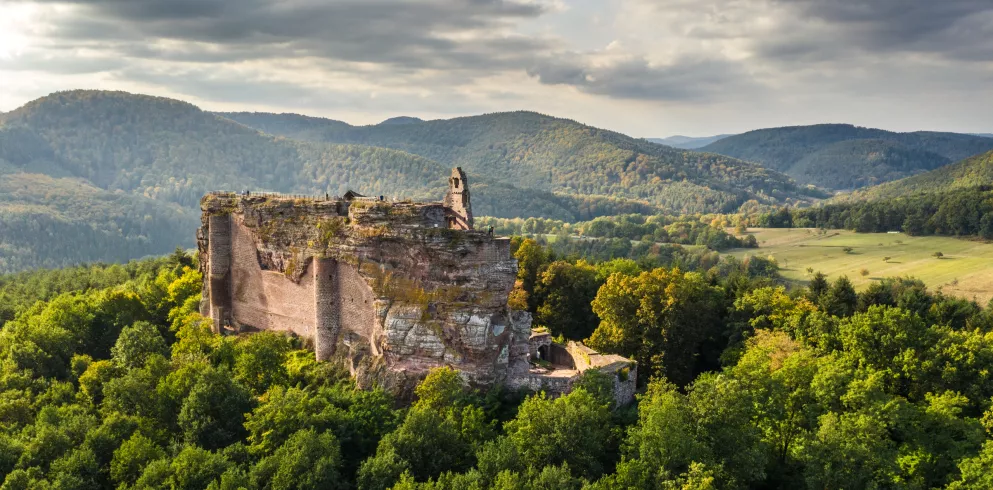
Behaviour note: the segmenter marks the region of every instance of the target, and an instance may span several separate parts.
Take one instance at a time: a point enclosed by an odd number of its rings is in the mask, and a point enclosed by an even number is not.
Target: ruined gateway
[[[403,395],[431,368],[448,365],[458,369],[466,380],[477,385],[499,384],[560,394],[568,391],[580,372],[593,366],[615,375],[615,395],[622,404],[633,398],[636,375],[635,363],[617,356],[602,356],[579,344],[557,345],[546,335],[532,333],[530,314],[508,308],[507,299],[516,279],[517,263],[510,253],[510,240],[474,229],[468,185],[464,171],[456,167],[449,178],[449,189],[443,202],[394,202],[347,193],[343,198],[307,198],[265,194],[210,193],[201,200],[202,226],[197,235],[204,282],[201,312],[212,320],[215,333],[233,333],[267,330],[290,332],[311,342],[318,360],[343,360],[361,385],[379,384]]]

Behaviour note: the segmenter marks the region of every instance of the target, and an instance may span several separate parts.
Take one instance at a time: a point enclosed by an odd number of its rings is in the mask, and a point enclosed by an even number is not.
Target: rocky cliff
[[[202,198],[203,217],[198,239],[204,276],[203,314],[213,319],[215,331],[277,330],[291,332],[312,342],[318,359],[343,359],[361,382],[377,382],[400,387],[435,366],[450,365],[462,371],[468,380],[487,385],[527,371],[530,315],[509,309],[507,298],[516,278],[517,264],[510,254],[509,240],[471,229],[471,214],[466,216],[468,192],[465,188],[466,202],[453,209],[450,198],[444,203],[391,202],[360,197],[349,199],[293,198],[284,196],[213,193]],[[452,184],[467,187],[462,172],[460,179]]]

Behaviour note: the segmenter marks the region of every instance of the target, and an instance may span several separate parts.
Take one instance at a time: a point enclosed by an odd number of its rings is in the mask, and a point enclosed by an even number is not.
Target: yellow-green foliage
[[[294,277],[300,265],[298,256],[300,251],[294,247],[290,249],[290,255],[286,263],[284,272],[286,276]]]
[[[346,228],[345,219],[338,217],[319,220],[316,225],[319,235],[319,245],[323,248],[328,248],[333,244],[340,240]]]

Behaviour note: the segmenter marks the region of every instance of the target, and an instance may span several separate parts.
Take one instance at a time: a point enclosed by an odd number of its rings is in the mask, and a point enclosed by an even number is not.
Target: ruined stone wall
[[[219,281],[217,292],[226,284],[230,287],[231,324],[240,329],[288,331],[312,340],[318,359],[346,356],[353,371],[373,365],[379,377],[384,371],[417,377],[435,366],[453,365],[472,381],[490,383],[507,377],[509,373],[525,370],[530,316],[509,310],[506,302],[516,276],[517,264],[510,254],[509,241],[471,230],[455,230],[447,228],[448,209],[441,203],[388,202],[364,199],[341,201],[213,194],[203,199],[204,227],[199,234],[202,264],[211,264],[214,250],[225,247],[223,238],[214,239],[224,228],[211,223],[230,223],[228,282]],[[376,358],[363,362],[362,356]]]
[[[570,369],[577,369],[577,367],[572,354],[562,345],[552,343],[549,349],[549,360],[553,365],[560,366]]]
[[[259,262],[255,239],[252,230],[244,224],[242,217],[235,215],[233,230],[233,258],[232,273],[233,299],[232,324],[238,329],[253,329],[291,332],[302,337],[310,338],[314,335],[315,303],[314,279],[312,274],[303,274],[296,283],[279,270],[264,270]],[[308,261],[299,266],[305,271],[312,266]]]
[[[449,188],[444,200],[444,205],[448,214],[448,226],[453,229],[466,230],[472,230],[474,227],[474,221],[472,212],[469,187],[466,174],[460,167],[453,169],[449,182]]]
[[[546,331],[542,332],[533,332],[529,338],[529,354],[531,359],[542,359],[547,361],[551,361],[549,349],[551,349],[552,341],[550,333]],[[544,356],[540,354],[544,352]]]
[[[458,206],[459,193],[450,191],[445,203],[388,202],[361,198],[349,201],[212,194],[202,200],[202,227],[197,234],[204,278],[202,312],[214,319],[215,332],[229,326],[235,331],[268,330],[289,332],[312,341],[318,360],[343,359],[361,386],[381,385],[404,396],[429,369],[445,365],[457,368],[467,380],[481,384],[504,382],[513,387],[545,392],[552,396],[568,393],[582,372],[595,367],[614,377],[614,396],[620,406],[633,400],[637,375],[637,364],[619,356],[601,354],[579,343],[554,344],[547,333],[532,332],[530,314],[509,309],[507,300],[517,276],[517,263],[510,253],[510,240],[471,229],[471,208]],[[536,349],[547,346],[553,371],[532,370],[530,360],[536,357]],[[464,173],[453,172],[453,189],[464,184]],[[453,212],[470,221],[452,222]]]
[[[376,298],[374,292],[355,266],[347,263],[339,262],[338,267],[338,286],[337,307],[343,331],[347,331],[356,339],[369,346],[372,355],[381,355],[382,327],[377,324],[376,305]]]
[[[209,216],[207,235],[209,239],[207,266],[208,270],[204,277],[208,282],[209,315],[213,320],[212,330],[216,333],[220,333],[224,324],[229,321],[231,312],[230,276],[232,244],[230,216]]]
[[[577,378],[565,376],[556,377],[550,376],[530,375],[513,379],[511,386],[515,389],[524,390],[534,392],[544,392],[549,398],[555,398],[570,393]]]
[[[628,367],[617,370],[613,373],[615,377],[614,382],[614,388],[613,392],[615,401],[621,406],[626,405],[634,401],[637,387],[637,364],[631,363]]]
[[[328,360],[334,354],[342,325],[339,304],[339,277],[337,260],[332,258],[318,257],[313,260],[314,300],[314,315],[315,329],[313,335],[315,352],[317,360]]]

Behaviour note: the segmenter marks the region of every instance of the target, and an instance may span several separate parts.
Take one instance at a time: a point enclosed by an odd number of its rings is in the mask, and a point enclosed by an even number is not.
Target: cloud
[[[0,57],[0,70],[15,71],[41,71],[54,74],[63,75],[86,74],[110,71],[124,68],[128,66],[124,59],[108,57],[102,54],[84,53],[69,51],[63,52],[33,49],[23,52],[18,56],[5,59]]]
[[[711,99],[732,87],[739,91],[755,88],[743,68],[737,63],[719,59],[681,59],[668,63],[653,63],[641,56],[624,56],[616,59],[602,60],[600,56],[569,53],[547,57],[538,61],[527,70],[529,75],[548,85],[571,85],[586,93],[626,99],[676,101]]]
[[[884,56],[896,53],[914,53],[964,61],[993,60],[993,2],[984,0],[632,0],[635,9],[653,14],[645,22],[653,22],[657,29],[672,29],[692,39],[733,42],[761,59],[802,62],[848,59],[857,54]],[[666,25],[659,25],[660,18]]]
[[[47,38],[112,51],[126,56],[177,61],[211,62],[290,57],[313,57],[343,61],[385,64],[417,69],[499,69],[520,64],[521,57],[543,48],[546,43],[542,39],[517,35],[509,28],[514,22],[538,17],[546,11],[542,4],[509,0],[341,0],[333,1],[311,0],[76,0],[69,3],[73,7],[51,16]],[[64,1],[38,0],[34,3],[65,5]]]
[[[403,113],[431,117],[519,109],[541,110],[643,135],[671,124],[677,132],[692,132],[691,123],[705,134],[757,127],[834,120],[901,127],[920,117],[919,127],[929,127],[927,116],[945,121],[987,121],[993,102],[993,2],[987,0],[569,0],[131,0],[0,0],[0,108],[11,109],[54,88],[111,88],[191,99],[205,107],[305,112],[368,121]]]
[[[379,114],[385,106],[395,113],[412,112],[416,111],[443,114],[463,114],[467,112],[481,112],[483,107],[455,93],[420,93],[415,89],[382,90],[378,85],[358,88],[353,84],[343,83],[341,88],[304,80],[290,80],[280,76],[259,76],[255,70],[218,72],[210,67],[193,67],[185,70],[145,69],[128,68],[113,75],[123,82],[134,82],[168,89],[216,105],[239,108],[276,107],[302,112],[339,113],[343,111],[364,111]]]

